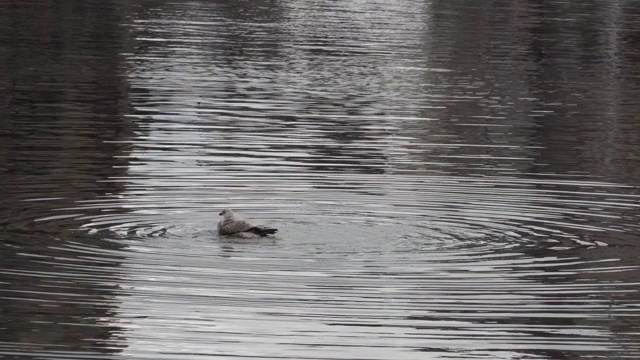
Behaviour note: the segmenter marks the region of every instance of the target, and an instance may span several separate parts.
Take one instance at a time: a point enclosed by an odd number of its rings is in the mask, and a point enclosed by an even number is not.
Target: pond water
[[[0,358],[21,359],[634,359],[640,358],[640,50],[640,4],[636,1],[379,1],[122,1],[0,2]],[[279,228],[278,236],[259,239],[220,237],[214,229],[223,208],[233,208],[251,220]]]

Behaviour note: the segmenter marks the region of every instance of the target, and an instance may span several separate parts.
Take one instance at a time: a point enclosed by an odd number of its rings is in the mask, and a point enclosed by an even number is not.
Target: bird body
[[[278,230],[274,228],[270,228],[261,226],[256,226],[251,224],[237,215],[231,209],[224,209],[219,215],[223,216],[223,219],[218,222],[218,232],[222,235],[247,235],[254,234],[262,237],[275,234]]]

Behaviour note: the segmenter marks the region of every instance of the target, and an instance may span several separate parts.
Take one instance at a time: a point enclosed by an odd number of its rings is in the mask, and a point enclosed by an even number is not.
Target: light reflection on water
[[[501,359],[638,358],[638,245],[638,110],[637,29],[634,4],[485,4],[401,1],[353,3],[297,2],[226,2],[122,3],[112,1],[74,11],[37,12],[42,24],[61,17],[68,21],[67,48],[56,45],[60,30],[32,28],[29,9],[14,8],[0,32],[12,46],[1,88],[8,90],[0,145],[2,184],[0,295],[6,305],[0,312],[0,355],[21,358],[197,358],[386,359],[475,358]],[[218,210],[229,207],[281,231],[267,240],[224,238],[214,233]],[[43,55],[34,51],[49,40]]]

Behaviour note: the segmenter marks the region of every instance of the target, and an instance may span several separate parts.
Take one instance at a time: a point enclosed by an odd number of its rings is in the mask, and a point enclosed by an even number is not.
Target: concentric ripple
[[[75,359],[634,359],[640,357],[639,289],[640,193],[637,119],[640,75],[632,65],[639,54],[633,36],[639,31],[633,6],[617,2],[599,4],[412,1],[324,2],[320,1],[134,2],[114,0],[70,6],[49,4],[10,6],[0,16],[0,39],[9,46],[0,55],[7,67],[0,77],[0,109],[7,124],[0,131],[0,235],[0,358]],[[253,221],[279,228],[278,236],[260,239],[225,237],[216,234],[217,213],[231,207]]]

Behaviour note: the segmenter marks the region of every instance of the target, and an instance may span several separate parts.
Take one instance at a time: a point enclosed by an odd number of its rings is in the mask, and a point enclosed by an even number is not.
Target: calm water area
[[[379,360],[456,359],[640,359],[640,0],[603,0],[442,1],[438,0],[176,0],[0,1],[0,359],[312,359]],[[229,207],[255,222],[279,228],[277,236],[265,238],[224,237],[217,234],[218,212]]]

